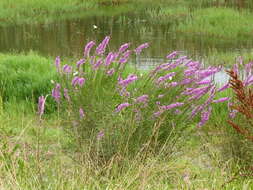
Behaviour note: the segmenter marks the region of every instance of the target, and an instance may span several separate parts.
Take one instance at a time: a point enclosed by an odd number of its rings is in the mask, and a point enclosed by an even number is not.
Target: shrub
[[[85,46],[84,57],[74,65],[61,65],[61,59],[57,57],[55,63],[60,79],[55,85],[52,91],[52,95],[57,103],[59,111],[66,122],[65,125],[76,138],[78,144],[86,150],[93,159],[98,158],[98,160],[107,160],[112,158],[116,155],[121,156],[133,156],[140,155],[155,154],[163,152],[169,154],[175,142],[184,132],[185,128],[192,124],[196,124],[195,118],[200,120],[197,124],[198,128],[202,126],[208,121],[212,108],[212,104],[226,101],[228,98],[215,99],[216,94],[227,88],[227,84],[221,88],[217,89],[211,77],[222,68],[212,67],[204,68],[200,62],[190,60],[185,56],[180,56],[177,52],[173,52],[166,57],[169,62],[161,64],[147,72],[137,70],[127,64],[131,56],[139,56],[142,50],[148,47],[147,43],[141,45],[133,50],[129,50],[129,43],[123,44],[118,51],[105,54],[110,37],[106,37],[97,47],[93,52],[95,42],[90,42]],[[43,113],[45,101],[43,95],[39,102],[39,111],[40,117]]]

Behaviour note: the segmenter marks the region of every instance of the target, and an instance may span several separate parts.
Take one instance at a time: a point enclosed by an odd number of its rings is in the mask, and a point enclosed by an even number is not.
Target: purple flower
[[[206,78],[213,75],[219,71],[217,68],[210,68],[202,70],[201,70],[197,72],[197,74],[199,78],[199,80]]]
[[[40,96],[38,102],[38,113],[40,117],[41,119],[41,117],[44,113],[45,107],[45,102],[46,98],[45,100],[44,96]]]
[[[103,59],[101,58],[99,59],[98,59],[96,63],[93,65],[93,69],[96,70],[100,67],[100,65],[104,64],[103,63]]]
[[[95,45],[95,42],[94,41],[90,41],[90,42],[86,44],[84,51],[84,57],[89,57],[90,52],[91,48]]]
[[[226,83],[226,84],[222,86],[222,87],[218,89],[218,92],[221,92],[227,89],[228,87],[229,89],[229,83]]]
[[[155,117],[158,117],[165,111],[161,110],[159,111],[158,111],[153,114]]]
[[[251,75],[247,77],[246,80],[243,81],[243,84],[246,86],[250,85],[253,81],[253,75]]]
[[[76,86],[78,83],[79,77],[77,76],[75,76],[72,81],[72,86]]]
[[[177,102],[169,105],[159,107],[163,110],[169,110],[173,108],[182,106],[185,104],[181,102]]]
[[[192,90],[193,91],[189,93],[192,94],[194,95],[188,99],[191,100],[195,99],[196,100],[200,98],[208,92],[212,85],[208,85],[210,86],[204,86],[206,87],[199,88]]]
[[[72,69],[72,67],[67,64],[66,63],[63,67],[63,72],[67,74],[71,73]]]
[[[80,118],[84,118],[85,114],[84,115],[84,111],[81,107],[79,110],[79,114]]]
[[[233,119],[233,117],[234,119],[238,111],[236,110],[232,110],[231,112],[230,110],[229,117]]]
[[[85,63],[85,59],[80,59],[76,64],[76,65],[78,69]]]
[[[209,119],[212,109],[211,107],[208,107],[208,110],[204,111],[202,111],[201,116],[201,121],[198,123],[198,127],[200,127],[204,125]]]
[[[110,38],[109,36],[106,36],[102,42],[100,43],[96,49],[96,54],[98,55],[102,55],[104,53],[107,46],[109,42]]]
[[[59,56],[57,56],[55,60],[55,65],[58,73],[62,72],[60,71],[60,67],[61,61]]]
[[[70,97],[68,93],[68,89],[64,88],[64,96],[68,102],[70,101]]]
[[[115,58],[115,54],[112,52],[110,52],[107,56],[105,60],[105,66],[109,66],[111,63],[112,62],[113,62]]]
[[[122,64],[126,63],[128,60],[131,54],[131,51],[129,50],[127,50],[122,56],[119,60],[119,63]]]
[[[118,82],[119,85],[123,87],[125,87],[131,83],[138,79],[139,78],[135,75],[132,74],[128,75],[128,77],[124,80],[123,80],[120,78]]]
[[[97,140],[101,140],[104,136],[104,131],[102,129],[97,135]]]
[[[186,78],[184,79],[179,83],[182,85],[186,85],[191,83],[195,81],[194,79],[190,78]]]
[[[119,104],[116,108],[115,112],[119,112],[123,110],[125,108],[131,105],[127,102],[125,103]]]
[[[137,97],[135,101],[137,103],[147,103],[148,99],[149,96],[147,95],[144,95]]]
[[[123,53],[127,48],[128,50],[128,48],[130,45],[130,43],[126,43],[122,45],[121,45],[118,51],[118,53]]]
[[[85,82],[85,78],[82,78],[82,77],[78,79],[78,83],[81,88]]]
[[[167,59],[173,59],[178,53],[179,52],[175,51],[171,53],[166,56]]]
[[[111,69],[106,72],[106,73],[108,76],[112,76],[114,74],[115,70],[116,69],[112,68]]]
[[[230,98],[228,97],[224,97],[222,98],[221,98],[217,100],[213,100],[213,103],[219,103],[230,100]]]
[[[253,62],[249,62],[249,63],[245,65],[245,67],[246,75],[250,75],[251,74]]]
[[[57,83],[55,88],[53,88],[52,93],[52,95],[56,102],[59,103],[60,99],[60,89],[61,87],[59,83]]]
[[[175,76],[176,73],[174,72],[170,72],[172,73],[169,73],[164,76],[158,78],[156,82],[158,84],[160,84],[166,80],[170,79],[171,81],[172,79],[172,77]]]
[[[202,81],[195,83],[198,85],[204,85],[209,84],[213,81],[211,80],[202,80]]]
[[[160,94],[159,96],[158,94],[158,98],[163,98],[164,96],[164,94]]]
[[[237,75],[239,73],[239,69],[238,64],[234,64],[233,69],[233,70]]]
[[[145,44],[142,44],[135,49],[135,52],[138,56],[144,48],[148,48],[149,46],[149,44],[147,43],[143,43]]]

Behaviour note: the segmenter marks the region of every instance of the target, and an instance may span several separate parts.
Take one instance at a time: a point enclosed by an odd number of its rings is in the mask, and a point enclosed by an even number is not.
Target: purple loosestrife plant
[[[67,74],[70,74],[72,71],[72,67],[67,64],[66,63],[63,67],[63,72]]]
[[[135,49],[136,56],[137,55],[139,55],[142,51],[144,49],[149,47],[149,44],[147,43],[143,43],[145,44],[142,44]]]
[[[137,75],[131,74],[129,75],[128,76],[125,80],[124,80],[120,78],[118,82],[119,85],[123,87],[126,87],[131,83],[137,80],[138,79]]]
[[[208,110],[202,111],[201,116],[201,120],[198,124],[197,126],[200,127],[202,127],[209,119],[212,109],[213,108],[209,106],[207,109]]]
[[[122,103],[117,106],[115,110],[116,113],[120,112],[127,107],[128,107],[131,105],[127,102],[123,103]]]
[[[120,57],[119,62],[121,64],[123,64],[127,62],[131,54],[131,52],[132,51],[128,50]]]
[[[79,70],[81,66],[85,63],[85,59],[79,59],[81,60],[77,61],[76,66],[78,70]]]
[[[90,55],[90,51],[93,46],[95,46],[95,42],[93,41],[89,41],[91,42],[87,43],[84,49],[84,57],[88,57],[89,59]]]
[[[129,48],[130,44],[131,43],[126,43],[122,45],[121,45],[118,51],[119,55],[120,54],[124,52]]]
[[[135,99],[136,104],[137,103],[147,103],[148,101],[148,97],[150,96],[146,95],[143,95],[138,97]]]
[[[61,64],[61,61],[59,56],[57,56],[55,60],[55,65],[58,73],[62,72],[61,71],[60,69],[61,65],[60,67]]]
[[[179,54],[177,53],[179,52],[175,51],[171,53],[166,56],[167,59],[172,59]]]
[[[58,82],[55,87],[52,91],[52,96],[55,100],[58,104],[60,101],[61,93],[60,92],[61,86]]]
[[[115,58],[115,53],[111,52],[107,55],[107,56],[105,60],[105,66],[108,66],[115,60],[116,56]]]
[[[38,102],[38,114],[40,118],[41,120],[41,118],[44,113],[45,108],[45,104],[46,98],[44,96],[40,96]]]
[[[70,97],[68,93],[68,89],[64,88],[64,96],[67,101],[70,102]]]
[[[111,159],[115,153],[121,155],[129,155],[134,148],[138,152],[152,139],[157,139],[157,143],[148,146],[161,146],[166,141],[173,128],[173,133],[181,134],[183,128],[193,123],[199,126],[203,126],[208,120],[210,116],[212,107],[216,104],[229,100],[225,98],[216,99],[216,94],[227,88],[227,85],[218,89],[212,79],[215,73],[219,72],[220,68],[212,67],[205,68],[201,62],[189,60],[186,56],[178,56],[178,52],[173,52],[167,56],[166,62],[159,65],[153,70],[147,73],[146,72],[139,78],[138,70],[132,74],[127,69],[131,54],[134,52],[138,55],[149,45],[144,43],[134,50],[129,48],[129,43],[124,44],[117,50],[106,53],[106,48],[111,37],[107,37],[95,48],[95,42],[91,41],[85,47],[84,54],[84,58],[79,60],[74,67],[71,64],[59,67],[63,73],[77,73],[73,76],[67,77],[60,75],[61,82],[57,82],[52,92],[54,99],[60,104],[59,109],[66,109],[71,125],[75,123],[74,128],[78,134],[76,138],[83,138],[79,143],[87,142],[92,143],[96,142],[97,145],[91,144],[97,153],[107,155],[98,155],[100,159],[105,158]],[[61,95],[60,90],[63,89],[64,97],[60,102]],[[247,75],[248,81],[251,81],[251,74]],[[160,150],[156,147],[152,147],[152,150]],[[93,47],[96,51],[90,51]],[[104,143],[97,143],[98,140]],[[155,133],[157,137],[151,135]],[[71,72],[69,67],[72,67]],[[83,108],[86,108],[85,113]]]
[[[96,49],[96,54],[98,55],[102,55],[104,53],[107,46],[110,40],[110,37],[108,36],[106,36],[104,40],[100,43]]]
[[[84,111],[81,107],[79,110],[79,115],[81,119],[85,117]]]

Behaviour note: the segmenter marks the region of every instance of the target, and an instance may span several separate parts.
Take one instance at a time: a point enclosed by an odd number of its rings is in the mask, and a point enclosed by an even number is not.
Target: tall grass
[[[38,98],[41,94],[50,93],[52,85],[50,81],[56,79],[56,72],[50,69],[52,65],[51,61],[32,52],[26,54],[0,54],[0,79],[1,83],[0,88],[0,94],[4,102],[12,99],[19,100],[23,100],[27,99],[32,101]]]

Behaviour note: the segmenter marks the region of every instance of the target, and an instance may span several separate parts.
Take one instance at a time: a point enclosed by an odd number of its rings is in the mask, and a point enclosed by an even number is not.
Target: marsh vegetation
[[[0,167],[0,189],[146,189],[253,189],[253,137],[252,118],[253,48],[253,22],[253,2],[245,0],[176,0],[170,1],[160,0],[155,2],[150,0],[59,0],[55,1],[27,0],[6,0],[0,2]]]

